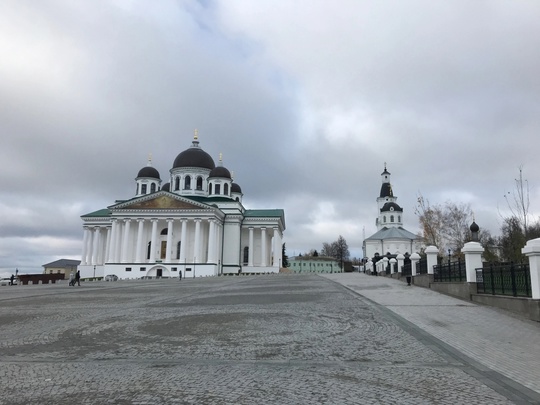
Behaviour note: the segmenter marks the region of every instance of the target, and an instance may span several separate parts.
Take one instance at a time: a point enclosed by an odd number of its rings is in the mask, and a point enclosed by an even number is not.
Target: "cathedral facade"
[[[114,274],[123,279],[171,277],[195,277],[247,273],[278,273],[281,266],[283,233],[285,229],[285,218],[283,209],[246,209],[242,203],[242,189],[233,180],[230,171],[223,166],[221,156],[216,166],[212,157],[201,148],[196,132],[192,145],[177,156],[169,173],[169,182],[163,184],[159,173],[150,162],[137,173],[135,195],[130,199],[119,201],[109,207],[81,216],[84,230],[83,249],[79,268],[82,278],[96,278]]]

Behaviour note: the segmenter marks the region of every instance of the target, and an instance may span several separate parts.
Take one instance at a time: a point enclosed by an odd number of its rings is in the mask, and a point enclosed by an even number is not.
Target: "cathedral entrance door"
[[[156,278],[160,278],[162,277],[162,273],[163,269],[162,268],[158,268],[157,270],[156,268]]]

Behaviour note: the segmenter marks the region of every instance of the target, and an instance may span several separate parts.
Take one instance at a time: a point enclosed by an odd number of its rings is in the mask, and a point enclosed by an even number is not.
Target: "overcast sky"
[[[199,130],[200,146],[217,161],[221,151],[224,165],[234,173],[235,181],[243,188],[245,208],[284,208],[286,219],[285,241],[289,256],[317,249],[343,235],[353,256],[360,257],[363,237],[376,232],[377,200],[385,161],[390,172],[394,193],[404,210],[405,228],[414,233],[420,231],[414,210],[419,193],[433,204],[449,201],[471,204],[478,226],[499,235],[501,210],[507,209],[503,195],[512,190],[521,165],[531,188],[531,212],[540,214],[540,4],[537,0],[363,1],[166,0],[4,0],[0,5],[0,160],[0,271],[42,271],[42,265],[60,258],[80,259],[83,232],[80,216],[134,196],[136,173],[146,165],[149,154],[165,183],[176,155],[190,146],[195,128]]]

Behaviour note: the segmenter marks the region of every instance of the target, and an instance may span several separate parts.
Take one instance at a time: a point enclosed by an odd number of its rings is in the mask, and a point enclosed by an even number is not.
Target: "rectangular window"
[[[172,266],[171,271],[177,271],[177,267],[173,267]]]
[[[140,271],[146,271],[146,267],[142,267],[141,266]]]
[[[131,272],[132,270],[132,268],[130,267],[126,267],[125,270],[127,272]]]

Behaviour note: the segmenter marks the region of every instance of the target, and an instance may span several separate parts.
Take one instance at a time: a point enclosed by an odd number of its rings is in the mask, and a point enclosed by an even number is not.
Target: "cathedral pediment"
[[[186,210],[195,209],[199,210],[202,208],[209,208],[198,204],[190,202],[182,198],[175,198],[171,196],[162,194],[157,196],[149,197],[147,196],[131,202],[125,202],[113,207],[117,209],[140,210],[148,210],[165,209],[163,210],[180,209]]]

